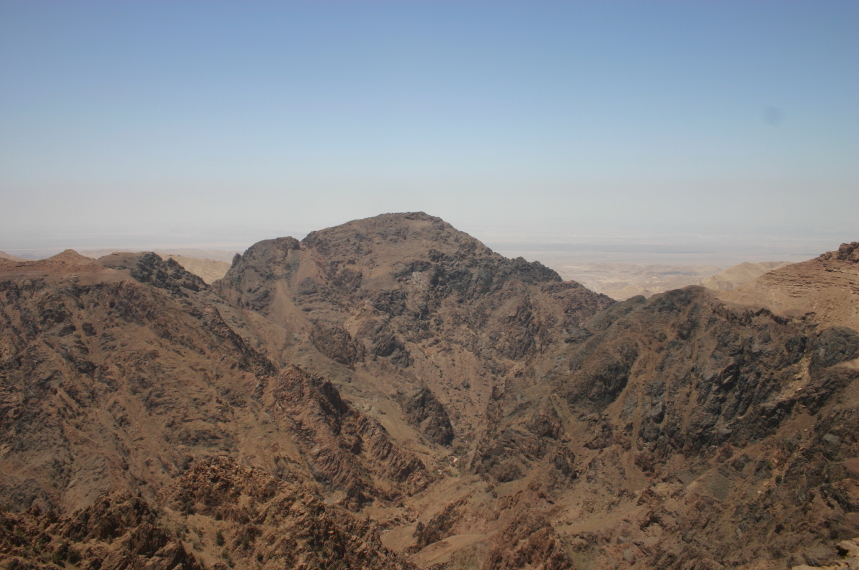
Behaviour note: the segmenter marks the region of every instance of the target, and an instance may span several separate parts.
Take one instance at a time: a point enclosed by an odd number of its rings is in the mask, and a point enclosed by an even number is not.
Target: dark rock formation
[[[98,260],[105,266],[115,269],[130,269],[130,275],[139,282],[170,290],[173,294],[185,295],[185,291],[199,291],[208,287],[202,279],[186,270],[173,259],[162,260],[157,254],[149,252],[140,254],[128,254],[122,253],[109,255]]]
[[[446,505],[442,511],[431,518],[426,524],[419,521],[415,529],[414,535],[416,539],[416,549],[421,549],[429,545],[439,541],[448,536],[452,528],[462,516],[460,511],[463,501],[458,501]]]
[[[411,396],[402,398],[402,406],[407,420],[421,431],[430,441],[442,445],[450,445],[454,438],[454,433],[446,410],[431,391],[427,388],[423,387]]]
[[[820,259],[826,260],[833,259],[855,263],[859,263],[859,242],[853,242],[841,244],[838,250],[834,252],[829,252],[820,256]]]
[[[340,326],[318,323],[311,329],[310,339],[314,346],[324,355],[339,363],[350,367],[363,358],[364,349],[362,345],[356,343],[347,330]]]

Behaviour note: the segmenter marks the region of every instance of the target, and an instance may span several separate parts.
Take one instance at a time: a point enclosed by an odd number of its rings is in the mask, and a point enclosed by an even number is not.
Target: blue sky
[[[285,233],[294,235],[382,212],[424,210],[486,241],[664,240],[779,239],[838,244],[859,237],[859,2],[720,1],[590,2],[353,1],[349,2],[46,2],[0,1],[0,249],[137,244],[244,245]]]

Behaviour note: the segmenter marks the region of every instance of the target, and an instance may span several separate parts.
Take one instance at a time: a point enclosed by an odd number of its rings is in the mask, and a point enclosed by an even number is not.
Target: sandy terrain
[[[577,281],[593,291],[607,295],[617,300],[624,300],[637,295],[651,296],[665,291],[699,283],[703,279],[717,273],[721,268],[715,266],[677,265],[641,265],[618,263],[583,263],[579,264],[558,264],[550,265],[566,280]]]
[[[746,262],[727,269],[717,274],[702,280],[700,284],[710,289],[721,291],[731,290],[756,279],[765,273],[790,265],[790,262],[764,262],[752,263]]]
[[[746,265],[756,266],[763,260],[779,260],[792,263],[803,262],[838,244],[811,250],[809,244],[790,240],[735,241],[718,242],[710,241],[680,245],[672,241],[661,244],[652,243],[632,236],[627,242],[617,241],[609,243],[521,243],[500,242],[487,244],[496,251],[509,258],[522,257],[529,261],[537,260],[558,272],[564,279],[577,281],[597,292],[621,301],[640,294],[647,296],[690,285],[700,284],[713,288],[702,281],[724,270],[731,273],[719,279],[730,281],[736,285],[750,281],[765,271],[752,270]],[[746,269],[734,269],[738,264]]]

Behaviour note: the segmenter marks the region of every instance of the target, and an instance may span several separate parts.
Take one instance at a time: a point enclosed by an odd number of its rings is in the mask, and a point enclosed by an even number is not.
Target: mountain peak
[[[471,236],[458,230],[440,218],[418,212],[383,214],[375,217],[351,221],[344,224],[310,233],[300,242],[290,237],[258,242],[237,258],[219,286],[223,293],[231,297],[239,294],[247,300],[249,294],[270,286],[272,280],[285,280],[304,298],[321,287],[345,301],[346,296],[357,304],[381,291],[403,291],[414,287],[440,298],[453,293],[462,298],[482,294],[511,280],[530,283],[563,281],[557,273],[537,262],[528,262],[521,258],[507,259]],[[261,293],[254,297],[268,304],[274,297]]]
[[[339,254],[343,256],[367,256],[376,251],[392,261],[398,257],[408,257],[423,252],[434,250],[450,255],[497,255],[479,241],[467,234],[458,230],[440,218],[418,212],[416,213],[390,213],[364,219],[354,220],[334,227],[312,232],[301,242],[303,246],[313,248],[324,254]]]

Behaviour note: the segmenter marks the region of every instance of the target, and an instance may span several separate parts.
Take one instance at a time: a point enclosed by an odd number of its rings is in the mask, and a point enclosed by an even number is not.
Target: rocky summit
[[[857,244],[770,272],[729,292],[693,287],[618,302],[566,280],[539,263],[505,258],[439,219],[422,213],[387,214],[314,232],[301,241],[288,237],[260,242],[235,258],[225,276],[211,285],[158,254],[114,254],[93,261],[70,250],[44,261],[1,260],[0,280],[0,568],[120,568],[617,569],[675,569],[855,567],[859,529],[859,333],[856,329]]]

